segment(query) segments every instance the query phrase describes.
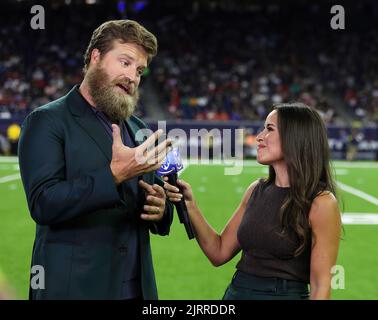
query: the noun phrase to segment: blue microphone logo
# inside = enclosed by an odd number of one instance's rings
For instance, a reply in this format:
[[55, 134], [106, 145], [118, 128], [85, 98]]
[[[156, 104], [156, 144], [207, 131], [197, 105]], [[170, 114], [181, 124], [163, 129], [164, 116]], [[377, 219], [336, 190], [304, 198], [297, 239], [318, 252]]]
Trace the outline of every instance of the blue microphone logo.
[[172, 149], [167, 155], [164, 162], [161, 167], [157, 170], [157, 174], [161, 176], [170, 175], [168, 174], [177, 173], [183, 169], [183, 165], [178, 147], [173, 147]]

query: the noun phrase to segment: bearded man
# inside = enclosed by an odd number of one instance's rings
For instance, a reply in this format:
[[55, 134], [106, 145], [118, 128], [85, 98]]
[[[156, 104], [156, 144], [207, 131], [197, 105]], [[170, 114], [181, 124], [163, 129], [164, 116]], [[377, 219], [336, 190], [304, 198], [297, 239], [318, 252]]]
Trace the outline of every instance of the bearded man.
[[[84, 78], [80, 86], [75, 86], [68, 94], [33, 111], [24, 121], [19, 144], [19, 158], [21, 175], [31, 216], [36, 223], [36, 236], [33, 248], [30, 299], [158, 299], [150, 246], [149, 233], [168, 235], [172, 221], [172, 204], [166, 199], [162, 181], [156, 176], [155, 171], [163, 161], [170, 142], [161, 138], [162, 132], [157, 131], [142, 142], [136, 139], [137, 132], [147, 126], [132, 114], [138, 102], [138, 88], [143, 72], [157, 52], [157, 38], [134, 20], [113, 20], [103, 24], [94, 31], [84, 57]], [[34, 270], [43, 270], [41, 274], [33, 274]]]

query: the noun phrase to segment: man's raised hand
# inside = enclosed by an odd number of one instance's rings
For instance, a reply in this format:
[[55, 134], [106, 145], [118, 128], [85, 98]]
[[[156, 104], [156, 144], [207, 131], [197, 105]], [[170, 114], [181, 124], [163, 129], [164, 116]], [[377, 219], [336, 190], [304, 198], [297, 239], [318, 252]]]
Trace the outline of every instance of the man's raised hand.
[[163, 130], [158, 130], [148, 137], [144, 143], [135, 148], [131, 148], [124, 145], [121, 138], [120, 129], [118, 125], [112, 124], [113, 135], [112, 158], [110, 166], [115, 182], [117, 185], [124, 181], [136, 176], [138, 176], [156, 170], [160, 167], [166, 156], [168, 149], [171, 144], [171, 141], [167, 139], [163, 140], [159, 145], [155, 147], [155, 142], [160, 138], [163, 133]]

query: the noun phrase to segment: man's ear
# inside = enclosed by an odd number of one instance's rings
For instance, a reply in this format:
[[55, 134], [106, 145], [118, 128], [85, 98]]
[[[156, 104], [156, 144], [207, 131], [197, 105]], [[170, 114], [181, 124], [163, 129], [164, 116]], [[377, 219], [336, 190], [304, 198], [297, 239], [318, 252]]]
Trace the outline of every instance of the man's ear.
[[94, 48], [91, 53], [91, 58], [90, 62], [94, 65], [95, 65], [100, 61], [101, 55], [100, 51], [96, 48]]

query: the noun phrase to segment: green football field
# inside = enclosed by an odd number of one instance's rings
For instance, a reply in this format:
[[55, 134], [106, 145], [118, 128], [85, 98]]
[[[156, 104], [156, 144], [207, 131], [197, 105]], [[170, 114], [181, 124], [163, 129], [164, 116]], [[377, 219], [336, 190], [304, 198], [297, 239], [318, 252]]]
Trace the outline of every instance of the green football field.
[[[344, 282], [344, 288], [333, 290], [333, 299], [378, 299], [378, 164], [371, 162], [334, 162], [336, 178], [338, 182], [345, 231], [339, 252], [337, 277], [339, 288]], [[217, 268], [213, 267], [201, 251], [195, 240], [188, 240], [184, 228], [175, 217], [170, 236], [166, 237], [151, 236], [156, 278], [160, 299], [221, 299], [225, 289], [233, 275], [239, 255], [225, 265]], [[8, 158], [0, 158], [0, 219], [1, 223], [0, 240], [0, 267], [11, 285], [15, 290], [18, 299], [27, 299], [30, 260], [35, 228], [34, 223], [29, 215], [23, 190], [16, 159]], [[204, 165], [188, 164], [181, 177], [191, 183], [199, 205], [207, 219], [218, 232], [222, 230], [236, 208], [248, 185], [257, 178], [267, 176], [267, 168], [252, 161], [245, 161], [242, 173], [238, 175], [225, 175], [225, 167], [221, 165]]]

